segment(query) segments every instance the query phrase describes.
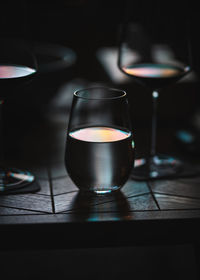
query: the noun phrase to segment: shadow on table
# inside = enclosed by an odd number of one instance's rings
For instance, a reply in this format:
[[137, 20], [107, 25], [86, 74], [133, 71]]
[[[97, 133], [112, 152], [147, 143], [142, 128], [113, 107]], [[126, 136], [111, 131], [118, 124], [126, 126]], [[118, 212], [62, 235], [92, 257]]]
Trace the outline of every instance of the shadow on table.
[[96, 195], [79, 191], [75, 197], [73, 203], [72, 202], [73, 214], [75, 220], [88, 221], [92, 221], [115, 220], [130, 220], [130, 206], [128, 201], [120, 190], [107, 195]]

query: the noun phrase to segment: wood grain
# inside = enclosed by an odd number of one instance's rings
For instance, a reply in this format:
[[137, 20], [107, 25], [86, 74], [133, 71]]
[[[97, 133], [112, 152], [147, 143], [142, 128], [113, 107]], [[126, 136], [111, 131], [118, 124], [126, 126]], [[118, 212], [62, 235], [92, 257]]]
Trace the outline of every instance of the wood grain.
[[121, 188], [121, 191], [125, 197], [129, 197], [142, 194], [148, 193], [150, 192], [146, 182], [135, 181], [130, 179], [129, 179], [125, 185]]
[[70, 178], [71, 177], [65, 176], [66, 177], [58, 178], [54, 179], [53, 177], [52, 182], [53, 194], [56, 195], [66, 193], [73, 191], [78, 191], [78, 189], [74, 184]]
[[36, 214], [36, 212], [34, 211], [32, 211], [24, 209], [11, 208], [7, 207], [0, 207], [0, 213], [1, 217], [2, 215], [6, 216], [5, 215], [11, 216], [9, 215], [22, 215], [26, 214], [27, 215]]
[[87, 215], [92, 215], [96, 213], [102, 213], [100, 212], [108, 213], [115, 212], [117, 217], [125, 217], [129, 216], [129, 212], [133, 211], [137, 211], [158, 210], [158, 209], [154, 200], [150, 194], [141, 195], [135, 196], [128, 198], [125, 197], [122, 192], [117, 192], [105, 197], [91, 196], [85, 196], [84, 194], [78, 193], [75, 195], [72, 201], [68, 206], [68, 210], [66, 210], [66, 206], [56, 204], [56, 209], [60, 209], [60, 212], [72, 211], [81, 214], [85, 213]]
[[52, 213], [52, 205], [50, 196], [35, 194], [18, 194], [16, 195], [1, 196], [0, 199], [0, 206], [17, 208], [20, 209], [31, 210], [38, 211], [46, 213]]
[[200, 177], [195, 177], [193, 178], [185, 178], [173, 180], [163, 180], [153, 181], [149, 182], [150, 185], [153, 191], [153, 192], [157, 192], [165, 194], [169, 194], [179, 196], [191, 197], [196, 198], [200, 198]]
[[200, 199], [186, 198], [187, 197], [174, 196], [170, 195], [158, 194], [156, 192], [155, 197], [156, 199], [161, 209], [161, 210], [165, 210], [186, 209], [188, 210], [193, 209], [200, 209]]

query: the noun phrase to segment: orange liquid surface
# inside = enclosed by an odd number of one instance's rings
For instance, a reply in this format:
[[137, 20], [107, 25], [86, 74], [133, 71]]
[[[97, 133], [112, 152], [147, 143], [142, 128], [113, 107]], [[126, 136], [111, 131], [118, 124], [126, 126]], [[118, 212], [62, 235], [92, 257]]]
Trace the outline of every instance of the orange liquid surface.
[[74, 138], [79, 140], [91, 142], [111, 142], [123, 140], [129, 137], [130, 137], [131, 133], [117, 129], [108, 127], [89, 127], [81, 129], [80, 129], [70, 133], [69, 135]]

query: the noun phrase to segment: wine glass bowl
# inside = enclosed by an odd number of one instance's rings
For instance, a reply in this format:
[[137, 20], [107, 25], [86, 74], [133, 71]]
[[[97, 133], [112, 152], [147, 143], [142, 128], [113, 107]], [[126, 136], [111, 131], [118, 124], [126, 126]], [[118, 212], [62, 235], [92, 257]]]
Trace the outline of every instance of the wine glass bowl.
[[3, 135], [2, 124], [3, 118], [2, 113], [2, 107], [5, 101], [9, 101], [14, 95], [18, 95], [22, 86], [27, 83], [31, 81], [37, 72], [37, 63], [34, 55], [31, 50], [31, 46], [24, 41], [12, 38], [1, 38], [0, 51], [0, 116], [0, 120], [1, 122], [0, 127], [1, 131], [0, 156], [1, 161], [0, 170], [0, 191], [5, 192], [16, 189], [24, 187], [34, 181], [35, 179], [34, 175], [27, 171], [22, 170], [5, 166], [5, 161], [3, 151], [4, 150], [3, 143]]
[[16, 92], [14, 87], [21, 87], [27, 83], [31, 81], [37, 72], [37, 62], [35, 57], [32, 51], [30, 44], [29, 44], [22, 40], [10, 38], [1, 38], [0, 51], [0, 89], [1, 87], [0, 98], [2, 99], [6, 99], [6, 100]]
[[149, 34], [145, 33], [145, 27], [141, 25], [132, 23], [124, 24], [119, 48], [118, 63], [119, 69], [124, 73], [142, 85], [151, 89], [156, 90], [161, 89], [179, 80], [191, 70], [188, 59], [188, 49], [185, 51], [180, 51], [181, 46], [177, 45], [180, 43], [172, 44], [170, 46], [170, 42], [166, 42], [166, 38], [158, 37], [150, 38]]
[[65, 159], [66, 167], [68, 173], [72, 180], [81, 191], [90, 191], [97, 194], [103, 194], [118, 190], [123, 186], [128, 179], [134, 162], [133, 136], [128, 111], [128, 103], [126, 93], [120, 90], [102, 87], [95, 87], [77, 91], [74, 93], [68, 129]]
[[158, 154], [156, 150], [157, 113], [157, 110], [159, 94], [162, 93], [162, 88], [170, 86], [172, 84], [177, 82], [191, 71], [190, 51], [187, 33], [182, 32], [175, 34], [177, 31], [176, 25], [171, 24], [165, 29], [166, 33], [159, 25], [160, 17], [155, 17], [151, 23], [145, 21], [135, 22], [132, 20], [128, 21], [123, 25], [121, 35], [119, 47], [118, 64], [119, 69], [125, 74], [132, 78], [135, 82], [152, 91], [152, 121], [151, 144], [150, 152], [146, 158], [139, 160], [132, 173], [132, 177], [136, 179], [152, 179], [175, 176], [181, 169], [182, 163], [179, 159], [166, 155]]

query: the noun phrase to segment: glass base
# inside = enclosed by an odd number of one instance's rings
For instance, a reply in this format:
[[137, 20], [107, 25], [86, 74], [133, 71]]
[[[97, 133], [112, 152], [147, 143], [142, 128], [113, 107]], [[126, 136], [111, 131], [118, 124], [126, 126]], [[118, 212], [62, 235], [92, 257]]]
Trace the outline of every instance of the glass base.
[[24, 187], [29, 184], [33, 182], [35, 179], [34, 175], [27, 171], [23, 171], [18, 169], [12, 168], [2, 168], [1, 166], [0, 171], [0, 192], [4, 192]]
[[101, 189], [103, 190], [99, 189], [96, 189], [92, 190], [94, 193], [99, 195], [108, 194], [116, 191], [120, 189], [120, 187], [119, 186], [115, 186], [113, 187], [111, 188], [113, 189]]
[[165, 155], [155, 155], [155, 156], [148, 158], [137, 159], [135, 162], [135, 166], [132, 172], [131, 177], [132, 179], [139, 180], [155, 179], [175, 177], [180, 172], [182, 168], [182, 164], [181, 161], [173, 157]]
[[78, 186], [78, 187], [81, 193], [86, 193], [90, 194], [99, 195], [110, 194], [119, 190], [122, 186], [117, 186], [117, 185], [115, 186], [109, 186], [111, 187], [105, 186], [107, 187], [103, 186], [101, 187], [97, 186], [99, 187], [94, 186], [87, 188], [83, 187], [85, 188]]

